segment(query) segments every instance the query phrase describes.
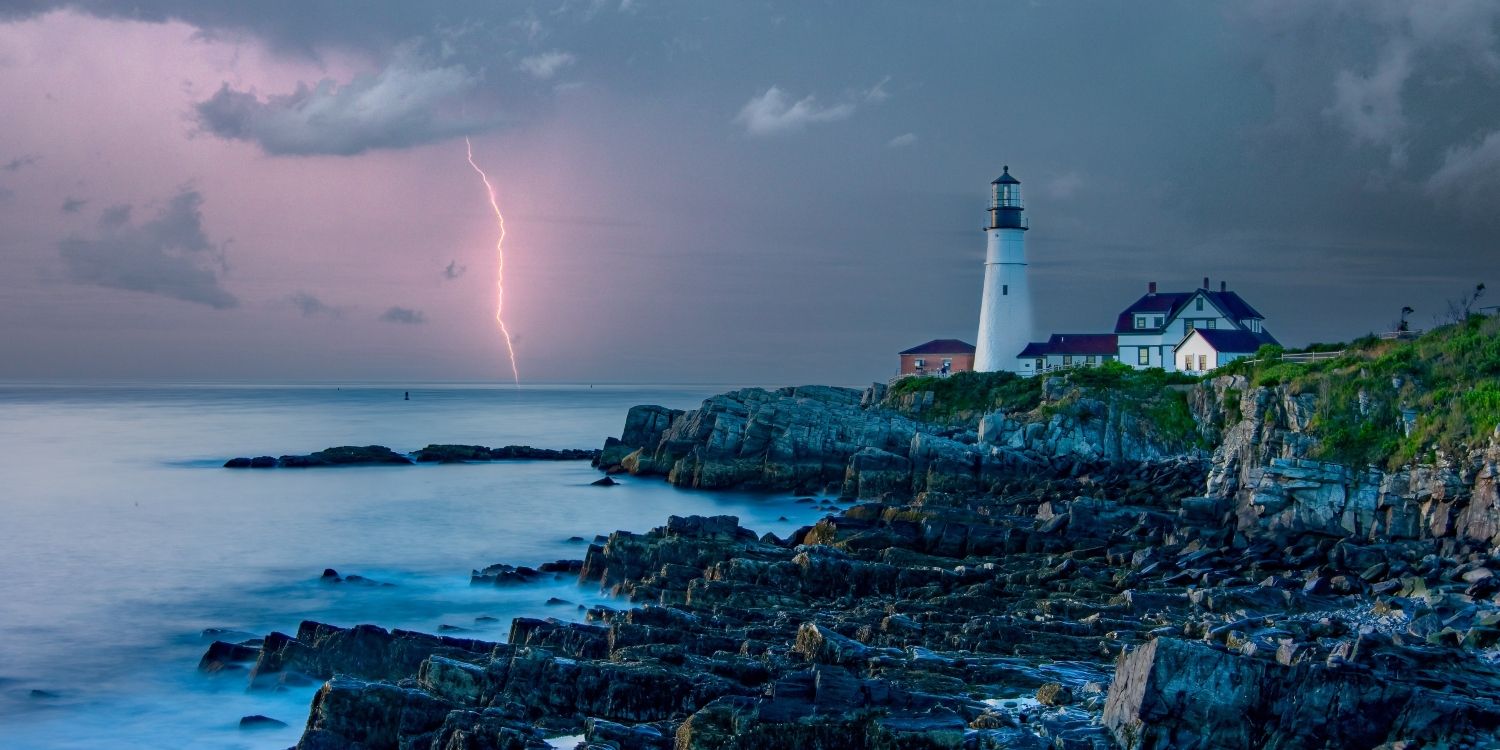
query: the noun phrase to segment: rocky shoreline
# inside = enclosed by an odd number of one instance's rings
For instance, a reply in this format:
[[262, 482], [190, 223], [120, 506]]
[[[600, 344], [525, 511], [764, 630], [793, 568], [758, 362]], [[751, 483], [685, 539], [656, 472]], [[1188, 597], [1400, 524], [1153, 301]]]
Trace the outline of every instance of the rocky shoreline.
[[[619, 531], [589, 546], [583, 559], [523, 569], [499, 564], [474, 573], [476, 582], [496, 586], [559, 575], [615, 594], [621, 606], [589, 608], [583, 621], [517, 619], [505, 644], [365, 626], [346, 629], [307, 621], [296, 634], [212, 646], [199, 667], [219, 673], [243, 666], [253, 689], [322, 681], [298, 748], [542, 748], [544, 737], [582, 733], [587, 748], [706, 750], [734, 748], [1157, 748], [1490, 747], [1500, 745], [1500, 557], [1495, 546], [1499, 444], [1401, 472], [1353, 471], [1307, 458], [1306, 409], [1295, 393], [1227, 378], [1156, 396], [1146, 405], [1049, 380], [1041, 405], [1024, 413], [975, 414], [947, 420], [922, 419], [923, 400], [824, 387], [726, 393], [689, 412], [638, 406], [595, 461], [606, 472], [654, 475], [689, 488], [754, 487], [833, 494], [857, 504], [783, 539], [742, 528], [734, 517], [675, 517], [645, 535]], [[1192, 433], [1161, 429], [1162, 404], [1191, 413]]]

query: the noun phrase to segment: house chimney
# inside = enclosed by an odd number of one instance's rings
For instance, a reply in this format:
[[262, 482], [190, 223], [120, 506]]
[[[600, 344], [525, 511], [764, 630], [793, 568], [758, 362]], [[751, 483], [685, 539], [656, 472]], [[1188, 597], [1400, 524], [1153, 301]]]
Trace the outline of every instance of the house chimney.
[[1227, 281], [1221, 280], [1220, 292], [1227, 292]]
[[1209, 277], [1204, 277], [1203, 282], [1202, 289], [1207, 290], [1210, 288], [1210, 281]]
[[1148, 294], [1154, 296], [1157, 292], [1157, 282], [1153, 281], [1148, 283]]

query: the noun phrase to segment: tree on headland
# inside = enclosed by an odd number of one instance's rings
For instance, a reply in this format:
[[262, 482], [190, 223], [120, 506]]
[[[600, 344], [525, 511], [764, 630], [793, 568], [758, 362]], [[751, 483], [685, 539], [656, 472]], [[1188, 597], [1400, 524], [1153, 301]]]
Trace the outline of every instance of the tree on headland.
[[1447, 312], [1442, 322], [1453, 324], [1459, 323], [1468, 319], [1473, 313], [1475, 305], [1484, 294], [1487, 286], [1483, 283], [1478, 283], [1472, 292], [1458, 298], [1449, 300], [1447, 304]]

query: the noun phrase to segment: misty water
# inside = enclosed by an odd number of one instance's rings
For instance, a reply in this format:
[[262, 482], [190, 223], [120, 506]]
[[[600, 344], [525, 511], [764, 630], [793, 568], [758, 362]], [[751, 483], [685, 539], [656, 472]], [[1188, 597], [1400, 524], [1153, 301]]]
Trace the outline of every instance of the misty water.
[[[680, 491], [658, 480], [627, 478], [611, 489], [588, 486], [599, 474], [582, 461], [232, 471], [219, 466], [231, 456], [309, 452], [340, 444], [382, 444], [405, 452], [435, 442], [592, 449], [620, 431], [628, 406], [644, 402], [688, 409], [721, 388], [392, 386], [71, 385], [0, 385], [0, 746], [11, 748], [187, 747], [284, 748], [296, 743], [315, 688], [247, 692], [244, 673], [213, 676], [195, 670], [213, 627], [260, 636], [274, 629], [292, 633], [304, 618], [346, 626], [365, 622], [437, 633], [443, 623], [469, 629], [468, 637], [503, 641], [513, 616], [580, 618], [577, 606], [546, 604], [552, 596], [579, 605], [611, 600], [566, 580], [516, 588], [469, 585], [469, 570], [498, 562], [526, 564], [583, 556], [585, 546], [568, 538], [660, 526], [670, 514], [734, 514], [755, 531], [784, 534], [820, 515], [790, 496]], [[318, 580], [325, 566], [396, 585], [389, 587], [334, 585]], [[286, 729], [241, 731], [238, 719], [257, 713], [288, 722]]]

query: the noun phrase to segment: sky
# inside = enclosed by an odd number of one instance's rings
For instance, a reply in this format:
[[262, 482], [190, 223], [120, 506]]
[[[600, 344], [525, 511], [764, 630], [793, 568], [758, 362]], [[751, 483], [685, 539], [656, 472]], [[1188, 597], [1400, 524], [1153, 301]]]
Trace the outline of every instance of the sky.
[[492, 181], [506, 222], [504, 315], [523, 383], [869, 383], [895, 373], [897, 351], [936, 337], [973, 340], [978, 324], [987, 186], [1007, 164], [1024, 185], [1037, 335], [1101, 331], [1154, 280], [1170, 291], [1225, 281], [1267, 317], [1266, 327], [1288, 345], [1344, 340], [1390, 326], [1408, 304], [1418, 328], [1441, 320], [1450, 301], [1488, 279], [1500, 305], [1500, 4], [1489, 0], [1210, 0], [705, 3], [647, 0], [393, 2], [135, 0], [126, 3], [0, 0], [0, 379], [510, 380], [511, 370], [495, 319], [498, 229], [481, 181], [466, 161], [465, 138]]

